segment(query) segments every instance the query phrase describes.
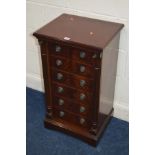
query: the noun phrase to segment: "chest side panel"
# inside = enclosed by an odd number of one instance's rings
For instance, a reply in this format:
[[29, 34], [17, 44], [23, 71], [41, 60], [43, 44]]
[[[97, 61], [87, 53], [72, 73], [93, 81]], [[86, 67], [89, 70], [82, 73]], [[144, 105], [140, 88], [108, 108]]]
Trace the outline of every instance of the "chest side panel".
[[120, 36], [118, 33], [118, 35], [114, 37], [114, 38], [108, 46], [104, 49], [102, 59], [102, 69], [101, 76], [100, 93], [100, 113], [105, 114], [103, 115], [108, 115], [113, 107], [114, 94], [115, 90], [115, 85], [117, 69], [117, 63], [119, 47], [119, 40]]

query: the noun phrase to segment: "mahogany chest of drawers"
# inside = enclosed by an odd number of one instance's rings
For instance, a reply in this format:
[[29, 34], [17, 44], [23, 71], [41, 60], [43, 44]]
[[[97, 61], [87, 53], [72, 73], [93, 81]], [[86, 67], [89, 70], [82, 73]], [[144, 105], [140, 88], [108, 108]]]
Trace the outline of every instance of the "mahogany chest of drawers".
[[72, 15], [67, 14], [63, 14], [40, 29], [33, 34], [38, 40], [40, 45], [42, 62], [45, 92], [46, 104], [46, 116], [44, 122], [46, 128], [56, 129], [80, 138], [92, 145], [96, 145], [110, 119], [113, 112], [113, 101], [116, 75], [119, 39], [120, 30], [123, 28], [123, 24], [109, 22]]

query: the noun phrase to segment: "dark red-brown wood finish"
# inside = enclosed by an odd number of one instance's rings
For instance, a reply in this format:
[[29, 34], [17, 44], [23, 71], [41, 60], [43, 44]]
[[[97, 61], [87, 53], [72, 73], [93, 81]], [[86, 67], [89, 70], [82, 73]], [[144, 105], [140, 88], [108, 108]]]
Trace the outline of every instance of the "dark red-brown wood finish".
[[[37, 37], [41, 48], [41, 53], [43, 72], [45, 90], [46, 106], [47, 113], [44, 121], [45, 127], [59, 130], [77, 137], [95, 146], [109, 121], [113, 111], [113, 104], [115, 80], [116, 76], [119, 36], [119, 31], [123, 28], [123, 24], [115, 23], [66, 14], [63, 14], [57, 18], [34, 33], [33, 35]], [[101, 97], [108, 99], [108, 102], [103, 99], [101, 101]]]

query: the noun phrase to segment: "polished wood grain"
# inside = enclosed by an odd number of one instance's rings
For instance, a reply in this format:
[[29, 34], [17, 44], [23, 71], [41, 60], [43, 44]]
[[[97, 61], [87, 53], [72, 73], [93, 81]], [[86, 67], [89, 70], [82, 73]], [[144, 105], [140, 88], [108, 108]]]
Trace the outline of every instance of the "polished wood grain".
[[[76, 16], [74, 15], [62, 14], [62, 15], [33, 34], [38, 40], [40, 45], [42, 62], [45, 91], [46, 107], [46, 114], [44, 124], [46, 128], [56, 129], [75, 136], [95, 146], [96, 146], [111, 117], [113, 110], [113, 104], [115, 84], [119, 41], [119, 33], [123, 26], [123, 24], [115, 23]], [[70, 37], [67, 41], [64, 37]]]

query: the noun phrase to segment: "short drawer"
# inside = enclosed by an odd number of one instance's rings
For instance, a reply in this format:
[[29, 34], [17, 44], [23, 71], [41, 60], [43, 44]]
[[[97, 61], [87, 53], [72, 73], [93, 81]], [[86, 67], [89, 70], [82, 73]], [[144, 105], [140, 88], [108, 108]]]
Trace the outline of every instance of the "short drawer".
[[72, 113], [80, 115], [85, 115], [83, 116], [89, 117], [90, 112], [89, 105], [87, 104], [83, 104], [76, 102], [72, 101], [71, 103], [71, 101], [66, 99], [66, 98], [55, 96], [53, 94], [52, 98], [52, 102], [54, 106], [55, 107], [56, 107], [63, 110], [70, 111]]
[[69, 86], [65, 86], [62, 84], [58, 84], [60, 83], [53, 82], [53, 90], [54, 90], [53, 92], [54, 94], [59, 96], [61, 97], [65, 97], [72, 100], [76, 100], [78, 102], [88, 104], [88, 105], [91, 104], [92, 100], [92, 93], [88, 93], [87, 91], [82, 91], [82, 90], [80, 91], [76, 89], [70, 88]]
[[70, 48], [67, 46], [62, 45], [55, 43], [50, 43], [48, 46], [49, 53], [52, 55], [55, 55], [65, 57], [69, 57], [70, 55]]
[[93, 79], [95, 75], [94, 74], [94, 68], [92, 66], [86, 65], [81, 63], [73, 62], [72, 69], [74, 73], [79, 75], [89, 77], [87, 78], [92, 78]]
[[58, 118], [62, 121], [64, 120], [68, 122], [72, 123], [81, 127], [88, 128], [90, 126], [90, 122], [83, 116], [81, 116], [81, 117], [70, 113], [64, 110], [58, 108], [54, 108], [53, 111], [53, 117]]
[[84, 50], [76, 48], [72, 48], [71, 51], [71, 56], [72, 60], [78, 61], [81, 62], [88, 64], [95, 65], [99, 64], [101, 60], [101, 55], [99, 51], [89, 51], [84, 49]]
[[60, 70], [52, 69], [52, 80], [57, 81], [55, 82], [63, 83], [70, 86], [71, 87], [75, 87], [75, 88], [84, 90], [88, 91], [92, 91], [93, 89], [93, 80], [85, 77], [83, 76], [81, 76], [65, 72]]

